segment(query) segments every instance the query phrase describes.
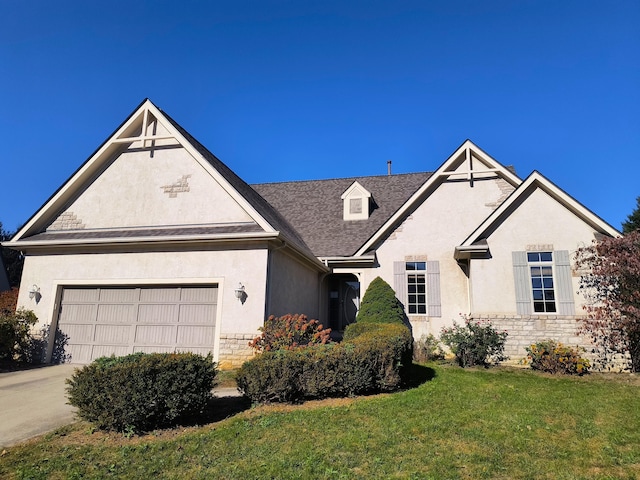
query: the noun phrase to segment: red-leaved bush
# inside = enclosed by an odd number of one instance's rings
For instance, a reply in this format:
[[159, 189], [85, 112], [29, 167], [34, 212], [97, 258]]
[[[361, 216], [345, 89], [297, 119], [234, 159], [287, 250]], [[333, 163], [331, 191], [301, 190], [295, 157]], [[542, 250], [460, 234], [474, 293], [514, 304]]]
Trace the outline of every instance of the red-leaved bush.
[[582, 321], [579, 333], [590, 336], [606, 362], [611, 354], [629, 352], [631, 357], [631, 369], [636, 372], [640, 371], [640, 231], [634, 231], [622, 237], [614, 238], [606, 238], [587, 247], [580, 248], [576, 254], [576, 267], [583, 271], [580, 282], [580, 288], [587, 300], [586, 305], [587, 318]]
[[12, 314], [16, 311], [18, 296], [19, 289], [14, 287], [11, 290], [0, 292], [0, 314], [4, 313], [8, 315]]
[[280, 317], [270, 316], [259, 330], [263, 333], [248, 344], [257, 351], [268, 351], [285, 349], [291, 350], [306, 346], [330, 343], [330, 337], [331, 329], [326, 329], [316, 320], [309, 320], [305, 314], [288, 314]]

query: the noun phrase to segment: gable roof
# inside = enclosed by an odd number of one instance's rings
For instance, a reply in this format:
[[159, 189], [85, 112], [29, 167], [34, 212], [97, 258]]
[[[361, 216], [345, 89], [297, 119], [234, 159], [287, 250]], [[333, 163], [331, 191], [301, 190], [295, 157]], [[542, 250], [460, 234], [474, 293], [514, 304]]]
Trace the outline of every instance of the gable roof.
[[[161, 237], [165, 240], [190, 238], [202, 239], [223, 234], [226, 238], [243, 233], [254, 238], [258, 232], [265, 232], [280, 238], [314, 263], [319, 263], [306, 244], [290, 224], [247, 184], [170, 117], [146, 98], [116, 130], [72, 175], [25, 224], [6, 245], [14, 248], [46, 243], [52, 245], [61, 242], [66, 244], [84, 242], [101, 243], [105, 241], [114, 242], [144, 241]], [[112, 230], [108, 232], [81, 232], [49, 233], [44, 230], [50, 222], [71, 199], [75, 198], [90, 181], [100, 174], [101, 168], [121, 152], [137, 142], [144, 147], [149, 141], [158, 142], [176, 142], [191, 154], [241, 206], [257, 225], [243, 230], [218, 228], [167, 228], [160, 231], [148, 229], [126, 230]], [[149, 134], [146, 130], [152, 116], [170, 133], [162, 135]]]
[[[257, 184], [252, 187], [287, 219], [300, 234], [304, 241], [317, 257], [352, 256], [430, 177], [430, 172], [320, 180]], [[342, 194], [356, 182], [372, 194], [372, 209], [369, 218], [365, 220], [343, 220], [343, 211]]]
[[[354, 255], [362, 255], [374, 248], [398, 225], [442, 183], [451, 177], [458, 178], [462, 176], [470, 181], [474, 180], [474, 175], [479, 176], [489, 174], [497, 175], [509, 183], [515, 186], [519, 185], [522, 181], [511, 169], [499, 163], [467, 138], [450, 156], [427, 180], [411, 197], [407, 199], [401, 207], [391, 216], [380, 227], [358, 250]], [[481, 164], [482, 168], [476, 169], [473, 162]], [[467, 164], [467, 170], [460, 170], [460, 166]]]
[[456, 256], [460, 256], [460, 252], [470, 251], [479, 246], [488, 248], [486, 240], [505, 219], [510, 216], [518, 205], [534, 191], [538, 189], [542, 190], [564, 207], [593, 228], [596, 232], [614, 237], [622, 235], [621, 233], [549, 180], [537, 171], [533, 171], [511, 194], [508, 198], [485, 219], [456, 249]]

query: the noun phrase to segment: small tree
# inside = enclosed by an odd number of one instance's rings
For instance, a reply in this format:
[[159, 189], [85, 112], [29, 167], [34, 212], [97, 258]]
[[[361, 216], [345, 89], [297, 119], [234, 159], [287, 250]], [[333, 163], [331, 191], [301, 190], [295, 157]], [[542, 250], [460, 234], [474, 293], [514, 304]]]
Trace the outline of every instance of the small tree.
[[640, 196], [636, 198], [637, 205], [633, 212], [628, 216], [626, 221], [622, 223], [623, 231], [625, 233], [631, 233], [629, 232], [640, 230]]
[[[0, 247], [0, 254], [4, 262], [10, 286], [13, 287], [18, 287], [20, 284], [24, 261], [24, 256], [18, 251], [2, 247]], [[2, 223], [0, 221], [0, 242], [10, 240], [14, 233], [4, 230]]]
[[403, 323], [404, 315], [404, 310], [400, 301], [396, 298], [394, 290], [381, 277], [376, 277], [370, 284], [363, 297], [357, 317], [357, 322], [379, 323], [385, 323], [396, 322]]
[[634, 372], [640, 371], [640, 229], [618, 238], [607, 238], [588, 247], [579, 248], [576, 255], [576, 266], [586, 272], [581, 276], [580, 287], [587, 301], [585, 308], [588, 317], [580, 324], [579, 333], [590, 336], [607, 362], [611, 354], [629, 352], [631, 356], [631, 367]]

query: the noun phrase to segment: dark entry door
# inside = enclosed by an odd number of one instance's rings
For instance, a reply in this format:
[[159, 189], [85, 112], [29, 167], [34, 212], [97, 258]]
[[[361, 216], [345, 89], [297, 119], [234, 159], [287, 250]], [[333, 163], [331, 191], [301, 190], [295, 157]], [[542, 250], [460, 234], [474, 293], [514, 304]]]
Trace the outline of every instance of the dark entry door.
[[335, 331], [343, 331], [351, 323], [355, 322], [356, 316], [359, 309], [360, 295], [360, 285], [355, 276], [350, 274], [336, 274], [331, 276], [329, 283], [329, 298], [330, 328]]

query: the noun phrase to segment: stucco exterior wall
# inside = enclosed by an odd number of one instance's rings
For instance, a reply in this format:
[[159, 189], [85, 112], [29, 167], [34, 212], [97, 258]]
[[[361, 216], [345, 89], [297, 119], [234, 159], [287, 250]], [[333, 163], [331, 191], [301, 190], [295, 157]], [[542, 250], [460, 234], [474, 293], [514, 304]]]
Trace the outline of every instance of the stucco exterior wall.
[[[238, 334], [255, 336], [264, 319], [265, 291], [267, 268], [267, 249], [213, 251], [122, 253], [99, 254], [33, 255], [25, 257], [22, 285], [37, 285], [40, 289], [41, 297], [38, 303], [28, 297], [28, 288], [21, 288], [17, 305], [33, 310], [39, 320], [38, 327], [52, 324], [56, 314], [56, 297], [64, 285], [116, 285], [217, 284], [219, 289], [216, 339]], [[245, 302], [241, 303], [235, 296], [234, 291], [240, 281], [244, 284], [248, 295]]]
[[[128, 151], [118, 156], [108, 167], [61, 215], [60, 220], [74, 219], [73, 228], [117, 228], [155, 226], [169, 226], [252, 221], [250, 217], [201, 165], [182, 147], [152, 151]], [[48, 230], [66, 229], [62, 221], [54, 222]]]
[[269, 273], [269, 299], [266, 314], [279, 316], [289, 313], [293, 314], [300, 313], [304, 314], [311, 319], [317, 319], [319, 314], [319, 275], [317, 271], [303, 264], [279, 250], [272, 250], [271, 255]]
[[[568, 250], [570, 258], [579, 246], [589, 245], [594, 238], [594, 233], [592, 228], [559, 204], [545, 192], [538, 188], [487, 238], [492, 258], [471, 260], [470, 278], [472, 297], [471, 311], [475, 314], [512, 314], [516, 312], [514, 275], [513, 275], [512, 252], [532, 250], [545, 251]], [[583, 299], [576, 293], [574, 297], [576, 315], [582, 314]], [[577, 292], [579, 288], [579, 273], [572, 272], [573, 291]]]
[[466, 275], [453, 257], [455, 247], [464, 241], [471, 231], [491, 213], [504, 193], [503, 183], [495, 178], [475, 180], [472, 187], [469, 182], [451, 180], [443, 182], [388, 238], [377, 250], [377, 257], [380, 267], [364, 271], [361, 291], [365, 292], [368, 285], [376, 276], [380, 276], [393, 287], [393, 262], [413, 259], [417, 261], [438, 260], [440, 264], [442, 317], [433, 317], [410, 315], [409, 319], [412, 325], [414, 338], [419, 339], [421, 335], [431, 333], [438, 335], [442, 327], [458, 320], [460, 314], [468, 312], [468, 295]]

